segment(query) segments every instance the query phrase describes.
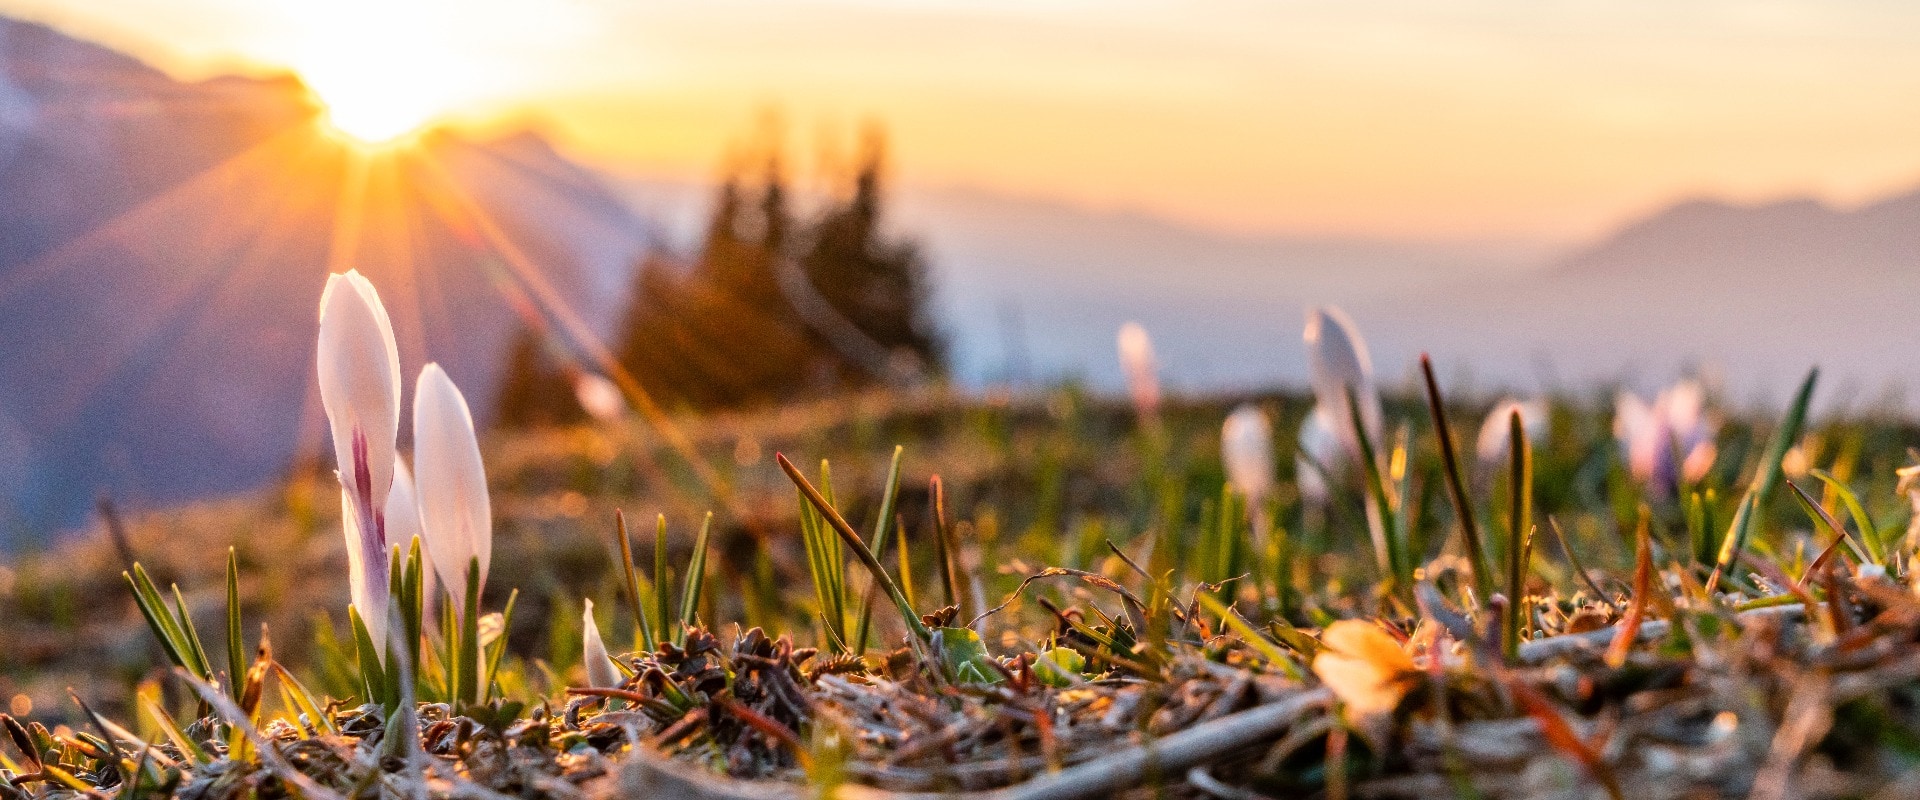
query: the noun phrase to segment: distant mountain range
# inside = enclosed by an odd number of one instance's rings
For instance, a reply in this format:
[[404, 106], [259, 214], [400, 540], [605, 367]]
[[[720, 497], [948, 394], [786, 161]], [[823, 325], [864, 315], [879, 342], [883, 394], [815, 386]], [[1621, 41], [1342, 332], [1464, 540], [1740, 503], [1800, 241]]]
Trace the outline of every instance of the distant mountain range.
[[1481, 392], [1583, 391], [1618, 384], [1645, 389], [1691, 370], [1720, 385], [1727, 403], [1778, 406], [1811, 365], [1823, 368], [1822, 406], [1917, 408], [1920, 397], [1903, 394], [1920, 376], [1920, 198], [1919, 191], [1844, 210], [1805, 197], [1750, 206], [1701, 199], [1679, 202], [1579, 248], [1540, 242], [1402, 243], [1358, 238], [1250, 237], [1205, 232], [1126, 212], [1100, 212], [973, 191], [908, 189], [901, 201], [900, 225], [925, 236], [937, 267], [944, 315], [957, 337], [960, 374], [970, 381], [1081, 376], [1110, 389], [1121, 385], [1112, 338], [1121, 322], [1138, 319], [1151, 330], [1167, 381], [1178, 387], [1205, 390], [1304, 383], [1303, 308], [1331, 302], [1346, 307], [1363, 327], [1385, 381], [1412, 380], [1420, 352], [1430, 352], [1450, 380]]
[[1723, 384], [1729, 402], [1779, 407], [1810, 366], [1822, 368], [1824, 407], [1914, 409], [1917, 398], [1904, 393], [1920, 375], [1920, 317], [1912, 311], [1920, 290], [1920, 191], [1844, 210], [1805, 197], [1749, 206], [1699, 199], [1675, 204], [1594, 243], [1511, 280], [1469, 282], [1421, 302], [1371, 303], [1360, 310], [1384, 331], [1382, 351], [1390, 363], [1407, 363], [1422, 347], [1472, 367], [1487, 382], [1538, 388], [1577, 389], [1611, 381], [1646, 386], [1692, 368]]
[[629, 267], [650, 241], [647, 225], [596, 178], [529, 133], [484, 142], [435, 133], [404, 157], [378, 156], [364, 163], [315, 124], [320, 112], [298, 80], [226, 78], [183, 84], [133, 59], [31, 23], [0, 19], [0, 376], [0, 543], [80, 522], [101, 493], [136, 506], [169, 503], [255, 486], [287, 469], [300, 441], [317, 442], [320, 423], [312, 373], [317, 300], [329, 267], [356, 266], [376, 281], [392, 309], [408, 376], [428, 358], [441, 362], [477, 403], [491, 398], [506, 341], [535, 302], [531, 274], [591, 325], [605, 326], [623, 301]]

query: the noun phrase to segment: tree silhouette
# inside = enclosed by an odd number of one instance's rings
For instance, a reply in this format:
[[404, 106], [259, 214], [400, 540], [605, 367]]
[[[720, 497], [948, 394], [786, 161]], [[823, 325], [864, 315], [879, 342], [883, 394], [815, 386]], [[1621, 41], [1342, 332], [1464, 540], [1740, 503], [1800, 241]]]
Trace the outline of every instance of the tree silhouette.
[[884, 147], [878, 133], [867, 136], [858, 167], [840, 178], [843, 189], [809, 221], [796, 220], [778, 148], [765, 148], [757, 187], [749, 193], [738, 170], [721, 182], [700, 250], [685, 267], [656, 252], [640, 264], [617, 350], [622, 363], [663, 405], [703, 409], [765, 405], [867, 385], [923, 379], [942, 373], [944, 349], [929, 313], [926, 268], [915, 242], [887, 238], [882, 226]]

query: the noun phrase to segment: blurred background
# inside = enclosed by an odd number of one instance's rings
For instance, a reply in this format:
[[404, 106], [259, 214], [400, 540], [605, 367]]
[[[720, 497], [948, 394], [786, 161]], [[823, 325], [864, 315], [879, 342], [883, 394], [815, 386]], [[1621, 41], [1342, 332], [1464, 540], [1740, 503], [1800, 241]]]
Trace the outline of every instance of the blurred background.
[[[1599, 396], [1695, 374], [1734, 407], [1778, 407], [1809, 365], [1823, 366], [1825, 407], [1906, 410], [1920, 332], [1911, 310], [1920, 279], [1920, 8], [1882, 2], [1343, 3], [931, 0], [644, 2], [463, 0], [0, 0], [0, 549], [35, 547], [90, 522], [98, 498], [150, 509], [264, 488], [325, 461], [312, 361], [316, 303], [326, 272], [358, 267], [380, 285], [398, 326], [405, 373], [441, 361], [494, 429], [564, 426], [624, 405], [603, 381], [616, 364], [642, 385], [664, 419], [813, 402], [871, 388], [999, 397], [1069, 383], [1107, 394], [1121, 385], [1113, 332], [1132, 319], [1151, 330], [1167, 384], [1176, 394], [1219, 395], [1303, 384], [1302, 309], [1339, 303], [1367, 334], [1383, 384], [1398, 387], [1425, 350], [1459, 392]], [[741, 465], [766, 462], [744, 440], [727, 443]]]

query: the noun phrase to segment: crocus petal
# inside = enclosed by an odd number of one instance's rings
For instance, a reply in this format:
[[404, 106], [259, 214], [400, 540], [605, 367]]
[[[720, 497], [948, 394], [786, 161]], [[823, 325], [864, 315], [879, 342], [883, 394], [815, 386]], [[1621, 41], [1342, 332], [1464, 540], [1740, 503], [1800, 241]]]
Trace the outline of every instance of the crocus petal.
[[588, 598], [584, 603], [583, 623], [584, 663], [589, 687], [605, 689], [617, 688], [622, 682], [620, 673], [607, 651], [593, 614], [594, 603]]
[[[414, 481], [411, 472], [404, 462], [396, 457], [393, 483], [387, 499], [385, 517], [388, 541], [406, 551], [410, 551], [412, 541], [421, 535], [420, 518]], [[428, 555], [423, 550], [423, 556], [428, 562], [423, 572], [423, 617], [429, 620], [434, 619], [440, 592], [441, 583]]]
[[1704, 389], [1697, 381], [1680, 381], [1658, 393], [1651, 406], [1632, 394], [1622, 393], [1616, 401], [1615, 432], [1634, 478], [1656, 492], [1669, 493], [1677, 480], [1697, 481], [1703, 478], [1717, 456], [1718, 423], [1706, 409]]
[[1129, 392], [1136, 409], [1142, 416], [1156, 413], [1160, 402], [1160, 388], [1157, 375], [1157, 364], [1151, 342], [1146, 330], [1137, 322], [1127, 322], [1118, 330], [1117, 343], [1121, 364], [1128, 383]]
[[1624, 392], [1617, 396], [1614, 426], [1615, 435], [1626, 458], [1630, 474], [1641, 483], [1651, 483], [1670, 463], [1669, 449], [1665, 446], [1668, 436], [1661, 419], [1654, 409], [1635, 395]]
[[1394, 639], [1372, 623], [1356, 620], [1342, 620], [1329, 625], [1320, 638], [1326, 647], [1313, 659], [1311, 669], [1346, 707], [1350, 716], [1378, 745], [1385, 734], [1390, 714], [1404, 696], [1409, 685], [1405, 677], [1416, 668], [1412, 660]]
[[1309, 309], [1303, 337], [1308, 351], [1310, 380], [1320, 413], [1325, 414], [1327, 423], [1357, 462], [1360, 450], [1358, 436], [1350, 411], [1348, 392], [1352, 391], [1361, 415], [1360, 422], [1378, 455], [1382, 447], [1383, 413], [1380, 399], [1373, 381], [1371, 360], [1364, 341], [1350, 318], [1336, 306]]
[[489, 572], [492, 535], [490, 501], [472, 416], [460, 391], [437, 363], [428, 363], [417, 380], [414, 406], [415, 478], [423, 545], [442, 582], [456, 599], [456, 607], [464, 616], [468, 567], [477, 558], [480, 584], [483, 588]]
[[397, 349], [389, 318], [372, 284], [355, 271], [330, 276], [321, 299], [317, 360], [320, 395], [329, 420], [337, 461], [343, 481], [352, 490], [359, 481], [354, 460], [356, 431], [364, 440], [370, 497], [368, 507], [355, 507], [362, 519], [383, 507], [391, 482], [399, 420], [401, 387]]
[[1538, 443], [1547, 431], [1549, 407], [1544, 400], [1521, 401], [1510, 397], [1503, 399], [1492, 408], [1480, 427], [1476, 443], [1476, 456], [1481, 463], [1491, 465], [1505, 460], [1510, 442], [1510, 416], [1517, 410], [1521, 415], [1523, 433], [1530, 443]]
[[1329, 479], [1343, 472], [1346, 463], [1344, 447], [1338, 435], [1330, 426], [1326, 415], [1318, 407], [1303, 420], [1298, 438], [1298, 454], [1296, 458], [1296, 484], [1303, 498], [1314, 503], [1324, 503], [1330, 496]]
[[1222, 458], [1227, 477], [1237, 491], [1252, 504], [1258, 504], [1271, 490], [1274, 480], [1274, 449], [1272, 425], [1266, 414], [1257, 406], [1246, 404], [1235, 409], [1224, 421], [1222, 432]]
[[389, 541], [407, 550], [414, 538], [420, 535], [420, 520], [414, 481], [411, 472], [403, 461], [396, 458], [393, 467], [394, 478], [385, 505], [385, 517]]
[[[346, 549], [348, 559], [350, 599], [374, 643], [384, 643], [386, 639], [389, 597], [390, 557], [385, 555], [375, 555], [371, 548], [363, 546], [363, 532], [358, 518], [353, 509], [353, 501], [349, 492], [342, 487], [342, 509], [343, 525], [349, 545]], [[376, 647], [376, 658], [384, 663], [385, 647]]]

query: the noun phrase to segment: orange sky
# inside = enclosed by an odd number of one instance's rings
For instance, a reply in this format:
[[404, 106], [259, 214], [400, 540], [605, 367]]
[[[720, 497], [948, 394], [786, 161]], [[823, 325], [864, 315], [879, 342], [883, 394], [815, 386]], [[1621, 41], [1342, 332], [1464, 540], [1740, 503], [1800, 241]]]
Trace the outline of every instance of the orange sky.
[[1141, 2], [1137, 0], [706, 0], [672, 3], [605, 0], [88, 0], [0, 0], [0, 9], [122, 48], [184, 76], [287, 66], [305, 73], [343, 105], [384, 113], [539, 119], [577, 155], [616, 169], [706, 177], [767, 107], [778, 106], [804, 149], [807, 133], [875, 118], [889, 126], [902, 177], [919, 183], [967, 185], [1145, 211], [1212, 228], [1450, 238], [1585, 236], [1680, 195], [1709, 193], [1748, 200], [1808, 191], [1845, 203], [1908, 187], [1920, 172], [1920, 9], [1879, 2], [1377, 2]]

